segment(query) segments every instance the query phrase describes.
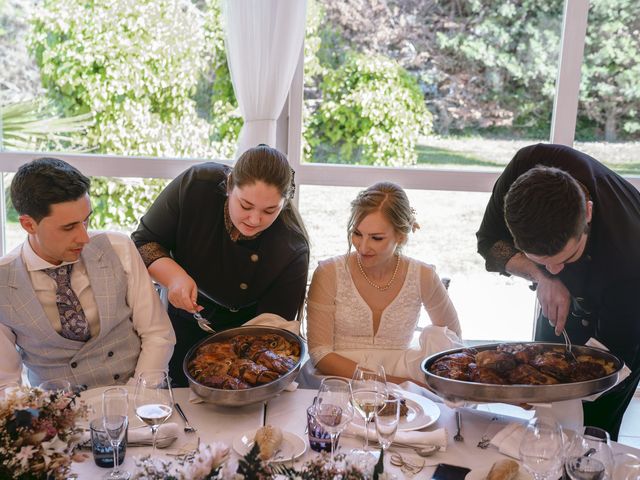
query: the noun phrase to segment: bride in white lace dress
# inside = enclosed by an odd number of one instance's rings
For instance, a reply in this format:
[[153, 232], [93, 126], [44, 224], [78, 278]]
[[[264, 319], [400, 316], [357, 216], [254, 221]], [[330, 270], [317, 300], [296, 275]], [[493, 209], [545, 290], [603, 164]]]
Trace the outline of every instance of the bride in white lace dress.
[[[307, 300], [307, 314], [309, 354], [318, 374], [352, 377], [356, 363], [384, 364], [389, 382], [400, 383], [406, 380], [420, 382], [425, 379], [419, 368], [420, 361], [427, 355], [446, 348], [452, 348], [459, 345], [460, 327], [456, 311], [433, 266], [402, 255], [401, 248], [408, 240], [408, 235], [418, 227], [406, 194], [402, 188], [390, 182], [380, 182], [362, 191], [352, 203], [349, 224], [349, 253], [320, 262], [314, 273]], [[418, 347], [410, 348], [422, 306], [424, 306], [433, 325], [423, 330]]]

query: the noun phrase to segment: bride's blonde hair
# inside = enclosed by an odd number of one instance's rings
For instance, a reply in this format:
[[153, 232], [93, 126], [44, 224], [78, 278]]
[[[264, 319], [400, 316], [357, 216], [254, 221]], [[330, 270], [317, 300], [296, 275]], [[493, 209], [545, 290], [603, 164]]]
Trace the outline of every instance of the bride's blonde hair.
[[352, 246], [351, 238], [354, 230], [367, 215], [379, 211], [392, 225], [396, 233], [401, 235], [404, 239], [398, 247], [398, 249], [407, 242], [408, 234], [420, 228], [415, 217], [415, 210], [411, 207], [405, 191], [398, 185], [392, 182], [385, 181], [376, 183], [361, 191], [351, 203], [351, 214], [348, 223], [347, 231], [349, 252]]

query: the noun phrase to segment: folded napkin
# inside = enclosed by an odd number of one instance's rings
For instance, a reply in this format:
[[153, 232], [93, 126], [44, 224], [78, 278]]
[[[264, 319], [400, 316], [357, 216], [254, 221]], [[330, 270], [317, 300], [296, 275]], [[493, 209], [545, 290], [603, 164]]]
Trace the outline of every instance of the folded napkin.
[[[618, 379], [615, 385], [610, 388], [612, 388], [620, 383], [624, 380], [631, 374], [631, 370], [627, 366], [626, 364], [623, 364], [623, 368], [619, 371]], [[610, 350], [603, 344], [594, 338], [590, 338], [585, 344], [587, 346], [599, 348], [608, 351]], [[604, 391], [584, 398], [583, 400], [588, 401], [593, 401], [606, 392], [606, 390]]]
[[[394, 439], [395, 442], [416, 446], [435, 445], [440, 447], [440, 451], [445, 451], [447, 444], [447, 433], [445, 428], [441, 428], [436, 430], [427, 432], [419, 431], [398, 431]], [[347, 428], [345, 433], [365, 438], [365, 427], [354, 422], [351, 422]], [[369, 427], [369, 438], [376, 438], [375, 427]]]
[[[181, 428], [175, 423], [171, 422], [160, 425], [158, 429], [156, 444], [157, 448], [165, 448], [172, 444], [177, 438]], [[152, 433], [150, 427], [143, 427], [129, 428], [127, 434], [127, 444], [131, 446], [152, 445], [153, 441]], [[83, 444], [89, 442], [90, 446], [90, 432], [87, 430], [82, 433], [79, 444]]]
[[496, 446], [500, 453], [519, 459], [519, 447], [527, 427], [520, 423], [512, 422], [514, 423], [510, 423], [497, 433], [496, 433], [489, 444]]

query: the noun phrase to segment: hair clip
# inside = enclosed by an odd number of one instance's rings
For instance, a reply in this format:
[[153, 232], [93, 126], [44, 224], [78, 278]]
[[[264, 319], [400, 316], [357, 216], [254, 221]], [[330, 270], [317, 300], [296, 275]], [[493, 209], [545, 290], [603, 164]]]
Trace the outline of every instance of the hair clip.
[[291, 177], [290, 188], [290, 192], [289, 197], [290, 199], [294, 198], [296, 189], [295, 180], [295, 171], [294, 169], [290, 167]]

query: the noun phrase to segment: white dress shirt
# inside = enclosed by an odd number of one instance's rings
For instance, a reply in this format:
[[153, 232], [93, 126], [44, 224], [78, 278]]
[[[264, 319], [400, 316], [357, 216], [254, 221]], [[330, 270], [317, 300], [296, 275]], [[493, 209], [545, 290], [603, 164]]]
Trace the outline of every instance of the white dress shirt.
[[[121, 263], [127, 278], [127, 304], [132, 308], [132, 320], [133, 326], [141, 341], [141, 349], [136, 368], [136, 375], [141, 371], [152, 369], [165, 369], [172, 354], [175, 341], [175, 335], [167, 314], [153, 285], [150, 277], [135, 246], [129, 237], [124, 234], [116, 232], [91, 232], [90, 236], [105, 233]], [[56, 300], [56, 282], [43, 270], [56, 267], [37, 255], [27, 240], [11, 252], [0, 259], [0, 266], [14, 261], [20, 254], [29, 274], [35, 294], [52, 326], [59, 334], [62, 330]], [[64, 262], [60, 265], [75, 263], [71, 275], [71, 286], [80, 301], [89, 325], [91, 337], [96, 336], [100, 331], [100, 321], [98, 309], [84, 263], [81, 258], [75, 262]], [[22, 362], [15, 344], [16, 337], [11, 330], [0, 323], [0, 351], [4, 352], [3, 360], [0, 364], [0, 385], [21, 381]]]

